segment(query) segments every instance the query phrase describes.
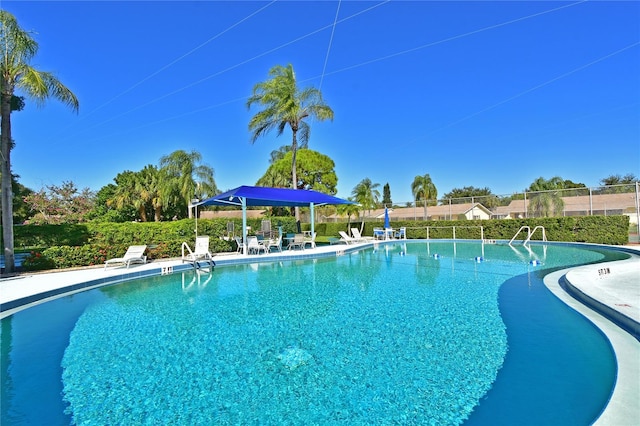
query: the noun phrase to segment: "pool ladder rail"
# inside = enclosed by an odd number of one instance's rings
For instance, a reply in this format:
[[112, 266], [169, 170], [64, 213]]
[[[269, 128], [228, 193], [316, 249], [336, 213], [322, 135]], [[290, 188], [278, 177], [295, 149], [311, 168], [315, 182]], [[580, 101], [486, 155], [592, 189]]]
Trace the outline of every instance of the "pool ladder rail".
[[524, 240], [523, 245], [525, 245], [530, 242], [531, 239], [537, 230], [541, 230], [542, 236], [542, 241], [547, 241], [545, 229], [543, 226], [537, 226], [532, 229], [531, 231], [531, 227], [525, 225], [521, 227], [511, 240], [509, 241], [509, 245], [511, 245], [520, 233], [525, 230], [527, 231], [527, 238]]
[[209, 252], [208, 245], [208, 237], [196, 237], [203, 239], [205, 242], [200, 245], [196, 241], [196, 248], [192, 251], [187, 243], [183, 242], [181, 247], [182, 255], [182, 261], [183, 263], [187, 262], [191, 264], [196, 271], [203, 268], [202, 262], [208, 264], [204, 268], [208, 267], [211, 272], [216, 265], [215, 261], [213, 259], [213, 255]]

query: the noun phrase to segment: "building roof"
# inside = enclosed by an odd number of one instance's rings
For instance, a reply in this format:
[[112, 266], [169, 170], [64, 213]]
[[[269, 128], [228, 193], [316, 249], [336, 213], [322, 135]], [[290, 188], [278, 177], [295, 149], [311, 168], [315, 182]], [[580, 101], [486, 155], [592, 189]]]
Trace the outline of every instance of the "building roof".
[[[616, 193], [614, 194], [601, 194], [591, 195], [562, 197], [565, 212], [574, 211], [607, 210], [617, 210], [634, 209], [635, 203], [635, 193]], [[508, 206], [502, 206], [501, 211], [507, 211], [507, 214], [513, 212], [523, 212], [528, 209], [529, 199], [525, 200], [512, 200]], [[497, 209], [493, 209], [495, 215]]]

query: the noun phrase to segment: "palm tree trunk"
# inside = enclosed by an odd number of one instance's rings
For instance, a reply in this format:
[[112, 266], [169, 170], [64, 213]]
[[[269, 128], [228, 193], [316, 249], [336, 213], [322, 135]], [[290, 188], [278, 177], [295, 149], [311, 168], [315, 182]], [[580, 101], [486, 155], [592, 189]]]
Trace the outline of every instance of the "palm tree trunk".
[[[297, 190], [297, 172], [296, 165], [297, 143], [297, 128], [292, 126], [292, 188]], [[300, 216], [299, 207], [296, 206], [294, 209], [296, 222], [300, 222]]]
[[141, 219], [142, 222], [147, 222], [146, 207], [143, 205], [138, 209]]
[[[13, 273], [15, 269], [14, 246], [13, 219], [13, 198], [11, 182], [12, 178], [11, 171], [10, 153], [11, 149], [11, 124], [10, 120], [11, 108], [11, 94], [7, 93], [3, 90], [0, 96], [1, 137], [0, 146], [1, 174], [2, 174], [1, 183], [2, 218], [3, 240], [3, 248], [5, 267], [5, 273]], [[7, 82], [3, 81], [3, 85]]]

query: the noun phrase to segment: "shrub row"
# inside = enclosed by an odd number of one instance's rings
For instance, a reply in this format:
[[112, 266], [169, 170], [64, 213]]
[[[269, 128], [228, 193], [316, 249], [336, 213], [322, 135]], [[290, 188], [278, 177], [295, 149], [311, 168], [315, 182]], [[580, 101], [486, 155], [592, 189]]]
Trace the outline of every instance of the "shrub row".
[[[144, 244], [148, 246], [147, 255], [149, 259], [180, 257], [182, 243], [186, 242], [193, 248], [196, 223], [192, 218], [178, 221], [142, 223], [98, 223], [51, 225], [24, 225], [15, 227], [15, 247], [32, 250], [22, 266], [26, 270], [35, 270], [96, 265], [104, 264], [106, 259], [121, 257], [129, 245]], [[481, 239], [480, 225], [482, 226], [485, 239], [511, 239], [522, 226], [544, 226], [548, 241], [582, 242], [621, 245], [628, 243], [629, 218], [625, 216], [582, 216], [515, 220], [403, 221], [391, 222], [392, 228], [407, 227], [407, 238], [413, 239], [432, 238], [453, 238], [453, 227], [456, 239]], [[201, 219], [197, 221], [198, 234], [211, 236], [210, 247], [213, 252], [226, 252], [235, 250], [235, 244], [227, 231], [227, 223], [233, 222], [236, 236], [241, 234], [241, 220], [215, 219]], [[362, 222], [341, 223], [317, 223], [314, 228], [319, 237], [337, 237], [340, 231], [346, 231], [351, 227], [361, 228]], [[280, 225], [284, 234], [298, 231], [293, 217], [272, 218], [272, 230], [276, 231]], [[373, 235], [373, 228], [382, 226], [382, 222], [365, 222], [362, 235]], [[254, 230], [261, 230], [261, 219], [248, 219], [246, 224]], [[537, 241], [543, 236], [539, 231], [532, 238]], [[310, 224], [302, 224], [301, 230], [310, 230]], [[527, 238], [523, 232], [518, 239]]]

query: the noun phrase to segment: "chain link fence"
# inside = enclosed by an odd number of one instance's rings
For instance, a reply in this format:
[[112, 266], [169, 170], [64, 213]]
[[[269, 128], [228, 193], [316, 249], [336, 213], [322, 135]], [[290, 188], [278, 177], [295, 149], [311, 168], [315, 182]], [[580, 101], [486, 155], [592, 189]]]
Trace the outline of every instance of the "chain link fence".
[[[495, 195], [453, 198], [444, 198], [436, 200], [421, 200], [396, 203], [388, 207], [390, 220], [414, 220], [418, 221], [443, 220], [453, 220], [516, 219], [544, 217], [606, 215], [625, 215], [629, 217], [630, 227], [629, 242], [637, 242], [640, 231], [640, 181], [630, 184], [516, 193], [505, 195]], [[357, 217], [340, 214], [334, 206], [327, 206], [315, 219], [324, 222], [345, 222], [349, 220], [380, 221], [384, 216], [384, 206], [359, 212]]]

